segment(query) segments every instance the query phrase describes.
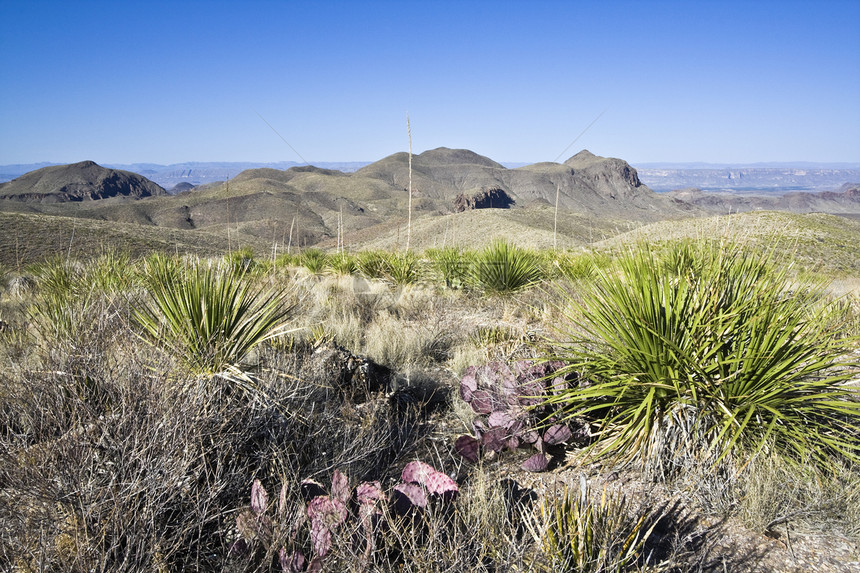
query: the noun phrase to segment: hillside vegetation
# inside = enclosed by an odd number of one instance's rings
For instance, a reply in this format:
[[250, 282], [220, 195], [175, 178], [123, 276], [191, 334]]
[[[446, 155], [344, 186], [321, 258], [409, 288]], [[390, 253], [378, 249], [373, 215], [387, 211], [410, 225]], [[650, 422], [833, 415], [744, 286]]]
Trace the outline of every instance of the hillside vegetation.
[[[221, 184], [211, 184], [173, 196], [127, 197], [118, 192], [103, 200], [95, 190], [110, 170], [94, 175], [91, 162], [40, 169], [3, 186], [10, 191], [0, 195], [0, 210], [98, 219], [170, 228], [221, 231], [232, 225], [248, 235], [287, 245], [308, 246], [343, 235], [352, 244], [376, 228], [381, 235], [394, 225], [406, 226], [408, 195], [408, 154], [397, 153], [349, 174], [307, 166], [281, 170], [263, 168], [246, 171]], [[413, 208], [416, 216], [437, 217], [454, 213], [464, 199], [492, 190], [505, 196], [513, 211], [531, 211], [527, 218], [540, 220], [540, 227], [551, 226], [555, 215], [540, 207], [559, 205], [564, 217], [596, 218], [605, 221], [650, 221], [694, 215], [700, 210], [654, 193], [639, 182], [635, 170], [621, 160], [602, 158], [583, 151], [563, 164], [545, 163], [510, 169], [471, 151], [440, 148], [415, 155], [412, 164]], [[56, 178], [61, 167], [69, 180], [91, 179], [92, 200], [48, 202], [24, 191], [37, 183], [41, 193], [60, 197], [68, 186]]]

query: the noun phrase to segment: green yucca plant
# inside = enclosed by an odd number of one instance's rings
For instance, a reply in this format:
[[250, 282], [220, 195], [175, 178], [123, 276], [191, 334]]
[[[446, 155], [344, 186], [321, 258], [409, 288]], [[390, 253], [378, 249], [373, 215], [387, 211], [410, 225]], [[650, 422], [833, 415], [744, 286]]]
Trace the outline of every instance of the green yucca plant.
[[286, 253], [282, 253], [275, 258], [274, 265], [276, 268], [280, 268], [291, 267], [297, 265], [298, 256], [294, 254]]
[[499, 293], [512, 292], [518, 291], [534, 285], [542, 279], [541, 265], [539, 257], [532, 252], [521, 248], [502, 240], [496, 240], [484, 249], [476, 253], [470, 267], [470, 280], [473, 286], [484, 291]]
[[[561, 496], [545, 496], [539, 506], [537, 515], [528, 523], [528, 527], [543, 553], [534, 565], [536, 569], [555, 572], [578, 573], [597, 573], [631, 571], [644, 566], [648, 556], [643, 554], [646, 543], [658, 521], [651, 511], [640, 512], [634, 511], [626, 497], [619, 492], [609, 493], [605, 487], [599, 501], [592, 499], [586, 480], [581, 475], [579, 491], [570, 491], [566, 485]], [[660, 565], [647, 570], [654, 571], [661, 570]]]
[[356, 261], [359, 272], [367, 279], [384, 279], [387, 275], [387, 268], [388, 254], [382, 251], [363, 251], [358, 254]]
[[291, 308], [283, 291], [266, 292], [228, 267], [199, 262], [180, 265], [170, 259], [155, 257], [145, 262], [145, 277], [150, 301], [135, 311], [136, 318], [151, 340], [164, 343], [178, 355], [193, 371], [206, 374], [217, 373], [236, 365], [256, 345], [283, 332], [283, 321]]
[[302, 252], [298, 259], [298, 263], [309, 271], [314, 274], [320, 274], [324, 272], [328, 266], [329, 262], [329, 256], [322, 250], [315, 248], [311, 248]]
[[94, 304], [97, 298], [92, 282], [92, 277], [86, 277], [84, 265], [61, 256], [55, 256], [29, 268], [35, 277], [37, 288], [36, 298], [27, 313], [35, 329], [45, 342], [75, 345], [79, 343], [82, 334], [89, 325]]
[[229, 266], [238, 274], [242, 274], [254, 270], [257, 263], [254, 258], [253, 250], [248, 247], [245, 247], [232, 252], [225, 256], [225, 263]]
[[107, 293], [122, 293], [134, 284], [135, 276], [134, 266], [128, 253], [112, 250], [107, 250], [86, 266], [86, 274], [95, 289]]
[[428, 249], [424, 254], [429, 260], [431, 271], [442, 280], [447, 288], [460, 288], [464, 287], [468, 280], [471, 255], [467, 252], [462, 252], [459, 248], [450, 247], [442, 249]]
[[402, 285], [413, 284], [419, 281], [423, 275], [423, 267], [422, 262], [417, 255], [411, 252], [391, 253], [386, 260], [386, 274], [388, 279], [398, 285]]
[[62, 296], [66, 296], [75, 289], [80, 287], [81, 280], [83, 273], [83, 266], [60, 255], [57, 255], [30, 266], [29, 270], [34, 275], [39, 293]]
[[662, 475], [678, 468], [681, 459], [714, 464], [734, 458], [741, 466], [763, 449], [774, 449], [788, 458], [826, 465], [832, 454], [860, 459], [860, 402], [855, 388], [845, 385], [856, 373], [858, 364], [845, 358], [854, 341], [824, 297], [821, 285], [797, 287], [790, 281], [785, 268], [775, 269], [767, 258], [746, 252], [737, 245], [702, 244], [681, 246], [659, 258], [645, 245], [620, 257], [617, 272], [599, 272], [597, 281], [580, 293], [581, 303], [570, 301], [572, 310], [566, 313], [570, 323], [559, 358], [582, 375], [586, 383], [547, 400], [565, 406], [569, 416], [586, 416], [597, 426], [597, 440], [583, 453], [625, 461], [638, 458]]
[[355, 256], [350, 254], [342, 253], [329, 257], [329, 265], [336, 274], [343, 275], [351, 275], [358, 272], [358, 265]]
[[575, 255], [566, 253], [554, 259], [552, 272], [554, 276], [560, 276], [572, 281], [577, 280], [591, 280], [596, 276], [598, 269], [607, 267], [609, 264], [609, 257], [602, 254], [583, 254]]
[[84, 335], [93, 325], [93, 315], [98, 312], [98, 306], [102, 301], [95, 292], [78, 290], [74, 294], [70, 291], [65, 293], [50, 290], [39, 293], [34, 303], [28, 310], [27, 315], [42, 340], [53, 345], [59, 345], [75, 347], [85, 345]]

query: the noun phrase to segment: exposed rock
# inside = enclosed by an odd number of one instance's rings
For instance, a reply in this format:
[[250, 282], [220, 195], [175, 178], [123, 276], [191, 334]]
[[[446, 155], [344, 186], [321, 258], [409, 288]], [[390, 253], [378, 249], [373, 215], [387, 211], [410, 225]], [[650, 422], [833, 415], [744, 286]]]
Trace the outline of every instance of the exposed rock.
[[639, 194], [641, 189], [645, 189], [639, 178], [636, 170], [625, 161], [615, 158], [606, 158], [594, 155], [587, 150], [583, 150], [567, 160], [564, 165], [572, 168], [575, 176], [581, 180], [590, 184], [593, 189], [599, 193], [612, 199], [629, 198]]
[[844, 183], [838, 191], [826, 191], [819, 193], [820, 198], [839, 201], [849, 201], [860, 202], [860, 183]]
[[724, 192], [707, 192], [700, 189], [683, 189], [661, 194], [676, 200], [717, 213], [727, 213], [760, 210], [777, 210], [801, 213], [819, 212], [843, 214], [860, 214], [860, 184], [843, 184], [838, 191], [810, 192], [794, 192], [776, 195], [762, 194], [747, 194]]
[[326, 344], [315, 349], [304, 364], [302, 371], [309, 380], [330, 385], [359, 402], [365, 400], [373, 393], [392, 391], [396, 385], [394, 376], [390, 369], [365, 357], [355, 355], [344, 348], [335, 344]]
[[516, 202], [502, 189], [498, 188], [492, 188], [488, 189], [483, 189], [470, 195], [461, 192], [454, 200], [454, 208], [456, 212], [461, 212], [474, 209], [497, 208], [507, 209]]

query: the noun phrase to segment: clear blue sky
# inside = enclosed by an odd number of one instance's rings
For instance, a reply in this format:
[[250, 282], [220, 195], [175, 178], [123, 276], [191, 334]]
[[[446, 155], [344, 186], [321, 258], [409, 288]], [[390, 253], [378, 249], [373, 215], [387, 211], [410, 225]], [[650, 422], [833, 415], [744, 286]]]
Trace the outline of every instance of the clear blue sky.
[[860, 161], [860, 1], [657, 1], [410, 2], [181, 2], [1, 0], [0, 13], [0, 164], [92, 160], [102, 163], [209, 161], [302, 161], [259, 117], [263, 117], [308, 161], [370, 161], [407, 148], [406, 113], [410, 115], [415, 153], [441, 146], [471, 149], [499, 161], [553, 161], [589, 123], [607, 111], [561, 159], [581, 149], [634, 162]]

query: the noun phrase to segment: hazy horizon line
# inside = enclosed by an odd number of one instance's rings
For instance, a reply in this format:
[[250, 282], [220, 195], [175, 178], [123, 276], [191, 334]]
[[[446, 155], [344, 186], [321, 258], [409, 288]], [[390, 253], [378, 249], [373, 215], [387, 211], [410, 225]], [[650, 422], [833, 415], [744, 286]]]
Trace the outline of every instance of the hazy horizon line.
[[[714, 169], [737, 168], [803, 168], [860, 169], [860, 162], [795, 160], [791, 161], [718, 162], [702, 161], [644, 161], [640, 162], [625, 160], [632, 166], [645, 169]], [[247, 164], [266, 165], [286, 165], [290, 167], [308, 165], [356, 164], [367, 165], [380, 161], [376, 160], [313, 160], [306, 162], [291, 160], [265, 161], [255, 160], [194, 160], [165, 163], [150, 161], [120, 162], [108, 161], [103, 162], [93, 161], [107, 167], [118, 168], [135, 166], [170, 167], [188, 165], [222, 165], [226, 166]], [[0, 163], [0, 168], [19, 167], [41, 167], [72, 164], [92, 159], [81, 159], [77, 161], [65, 162], [43, 161]], [[544, 163], [551, 161], [497, 161], [502, 165], [509, 168]]]

